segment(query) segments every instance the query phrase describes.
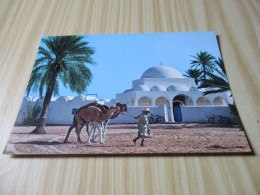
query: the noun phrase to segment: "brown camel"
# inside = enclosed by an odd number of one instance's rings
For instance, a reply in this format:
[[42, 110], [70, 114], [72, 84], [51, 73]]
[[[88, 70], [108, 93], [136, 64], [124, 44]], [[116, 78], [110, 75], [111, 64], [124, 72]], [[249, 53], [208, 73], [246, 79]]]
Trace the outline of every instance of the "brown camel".
[[[93, 102], [88, 104], [84, 106], [79, 108], [74, 115], [74, 119], [73, 121], [75, 120], [75, 116], [77, 116], [79, 112], [82, 112], [80, 111], [86, 109], [90, 106], [94, 106], [97, 107], [101, 109], [103, 114], [105, 114], [109, 109], [109, 107], [108, 106], [99, 104], [97, 101], [95, 101]], [[86, 123], [86, 122], [87, 121], [82, 120], [81, 122], [81, 126], [79, 134], [81, 131], [81, 130]], [[88, 128], [86, 129], [88, 136], [89, 134], [89, 129]], [[87, 122], [88, 125], [90, 123], [88, 122]]]
[[[116, 103], [116, 107], [117, 106], [120, 108], [119, 111], [113, 113], [111, 117], [103, 122], [105, 123], [101, 125], [103, 126], [103, 128], [102, 135], [105, 141], [105, 133], [106, 127], [110, 119], [114, 119], [119, 116], [122, 112], [127, 112], [127, 105], [125, 104], [120, 103]], [[94, 129], [92, 141], [94, 142], [96, 138], [99, 134], [99, 131], [95, 136], [95, 129]], [[86, 125], [86, 130], [89, 135], [89, 122], [87, 122]], [[104, 105], [99, 105], [102, 106], [106, 106]], [[104, 109], [106, 109], [105, 107]]]
[[[94, 128], [98, 128], [99, 130], [99, 132], [101, 132], [102, 121], [108, 120], [113, 114], [115, 112], [117, 112], [121, 109], [118, 107], [110, 107], [108, 111], [104, 114], [100, 108], [94, 106], [90, 106], [83, 109], [79, 109], [81, 110], [75, 114], [73, 123], [70, 127], [68, 131], [67, 135], [64, 141], [66, 143], [68, 140], [69, 135], [71, 131], [74, 127], [76, 128], [76, 132], [78, 139], [79, 142], [81, 142], [80, 135], [81, 125], [81, 121], [89, 122], [93, 122], [93, 126], [89, 133], [89, 137], [88, 141], [90, 144], [90, 140], [91, 134]], [[100, 143], [103, 143], [102, 133], [100, 133], [100, 139]]]

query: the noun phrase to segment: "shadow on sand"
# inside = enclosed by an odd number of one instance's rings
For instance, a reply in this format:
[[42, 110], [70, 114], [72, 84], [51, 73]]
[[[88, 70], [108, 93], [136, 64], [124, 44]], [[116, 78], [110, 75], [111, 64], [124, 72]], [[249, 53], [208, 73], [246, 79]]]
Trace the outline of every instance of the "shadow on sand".
[[25, 144], [40, 145], [54, 145], [65, 144], [63, 142], [53, 141], [54, 142], [42, 141], [32, 141], [28, 142], [15, 142], [11, 144]]

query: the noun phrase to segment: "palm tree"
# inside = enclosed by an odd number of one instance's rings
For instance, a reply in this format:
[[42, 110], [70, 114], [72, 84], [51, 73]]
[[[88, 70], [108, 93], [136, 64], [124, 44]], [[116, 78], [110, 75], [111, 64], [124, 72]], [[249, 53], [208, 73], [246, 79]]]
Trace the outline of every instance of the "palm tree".
[[[226, 72], [223, 61], [221, 58], [217, 58], [219, 59], [215, 60], [215, 63], [218, 68], [216, 71], [219, 74], [214, 74], [210, 73], [208, 74], [208, 78], [204, 80], [203, 81], [199, 87], [200, 88], [214, 88], [211, 90], [209, 90], [203, 93], [203, 95], [207, 95], [208, 94], [224, 92], [229, 91], [231, 92], [231, 89], [228, 80]], [[243, 130], [244, 128], [240, 118], [235, 102], [233, 104], [229, 104], [229, 107], [231, 111], [231, 114], [235, 116], [237, 118], [238, 122], [242, 128]], [[232, 92], [231, 95], [229, 96], [232, 96]]]
[[195, 55], [197, 56], [191, 56], [195, 59], [191, 61], [192, 66], [190, 67], [192, 68], [194, 67], [200, 69], [202, 71], [203, 75], [203, 79], [207, 79], [206, 78], [207, 73], [211, 73], [215, 69], [215, 65], [214, 63], [215, 57], [213, 56], [209, 53], [205, 51], [204, 52], [200, 51], [200, 52]]
[[54, 92], [54, 95], [58, 95], [59, 91], [59, 81], [61, 81], [65, 87], [69, 87], [70, 90], [79, 94], [83, 92], [90, 83], [92, 78], [92, 74], [90, 70], [85, 64], [95, 64], [91, 56], [94, 52], [94, 49], [88, 46], [89, 43], [84, 41], [82, 36], [56, 36], [54, 37], [48, 37], [41, 40], [42, 45], [39, 48], [37, 56], [29, 82], [27, 88], [27, 97], [32, 89], [35, 93], [38, 89], [41, 99], [44, 91], [45, 91], [45, 95], [41, 112], [40, 117], [36, 126], [32, 133], [42, 134], [46, 134], [45, 128], [46, 116], [53, 92]]
[[215, 69], [216, 73], [218, 73], [219, 74], [207, 73], [208, 77], [208, 78], [201, 80], [203, 81], [199, 87], [200, 88], [214, 88], [214, 89], [204, 92], [203, 95], [205, 95], [215, 93], [219, 93], [227, 91], [231, 91], [230, 87], [226, 73], [223, 61], [221, 58], [217, 58], [219, 59], [215, 60], [215, 63], [219, 69]]
[[200, 80], [202, 73], [200, 70], [196, 69], [188, 69], [186, 72], [185, 70], [186, 74], [187, 75], [183, 75], [189, 78], [194, 78], [195, 80], [196, 85], [198, 85], [198, 83]]

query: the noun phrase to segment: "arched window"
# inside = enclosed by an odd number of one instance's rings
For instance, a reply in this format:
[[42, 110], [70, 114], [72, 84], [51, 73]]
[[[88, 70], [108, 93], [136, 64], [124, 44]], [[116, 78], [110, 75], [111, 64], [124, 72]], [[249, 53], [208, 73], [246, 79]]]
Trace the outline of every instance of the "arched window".
[[206, 105], [210, 105], [210, 103], [208, 99], [204, 97], [199, 97], [196, 102], [197, 105], [204, 105], [205, 106]]
[[138, 106], [151, 106], [151, 100], [147, 97], [143, 97], [139, 99], [138, 102]]
[[213, 101], [213, 105], [227, 106], [227, 102], [222, 98], [220, 97], [216, 97]]
[[186, 106], [193, 106], [194, 104], [192, 100], [189, 96], [184, 95], [180, 94], [182, 95], [178, 95], [174, 97], [173, 102], [175, 101], [180, 102]]
[[165, 103], [168, 108], [169, 104], [168, 100], [164, 97], [160, 97], [156, 99], [155, 104], [157, 106], [165, 105]]

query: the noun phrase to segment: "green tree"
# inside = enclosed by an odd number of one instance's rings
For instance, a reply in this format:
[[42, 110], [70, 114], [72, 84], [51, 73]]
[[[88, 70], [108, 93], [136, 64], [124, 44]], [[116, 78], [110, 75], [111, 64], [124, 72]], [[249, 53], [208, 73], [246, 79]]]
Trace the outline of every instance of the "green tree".
[[197, 56], [191, 56], [195, 59], [191, 61], [191, 68], [193, 68], [200, 69], [203, 75], [203, 79], [207, 79], [206, 78], [207, 73], [210, 73], [214, 71], [215, 67], [215, 62], [214, 64], [215, 57], [213, 56], [209, 53], [205, 51], [204, 52], [200, 51], [200, 52], [195, 55]]
[[196, 82], [197, 86], [201, 78], [202, 74], [202, 72], [200, 70], [196, 69], [188, 69], [186, 72], [185, 70], [186, 74], [187, 75], [183, 75], [189, 78], [194, 78], [195, 80], [195, 84]]
[[223, 61], [221, 58], [216, 59], [214, 62], [218, 68], [215, 69], [215, 70], [217, 74], [213, 73], [207, 73], [208, 78], [204, 79], [202, 79], [201, 86], [200, 84], [199, 88], [214, 88], [211, 90], [209, 90], [203, 93], [203, 95], [205, 95], [215, 93], [219, 93], [227, 91], [231, 91], [230, 87], [226, 73]]
[[61, 81], [65, 87], [69, 87], [70, 90], [79, 94], [83, 92], [90, 83], [92, 79], [92, 74], [90, 70], [86, 65], [89, 64], [95, 64], [91, 56], [94, 52], [94, 49], [88, 46], [89, 43], [83, 40], [83, 36], [55, 36], [41, 39], [41, 45], [39, 48], [37, 56], [29, 82], [27, 88], [27, 97], [32, 89], [34, 92], [38, 91], [41, 98], [44, 91], [45, 94], [40, 116], [36, 128], [31, 132], [38, 134], [45, 134], [46, 132], [45, 128], [46, 118], [47, 111], [51, 100], [52, 94], [58, 95], [59, 91], [59, 81]]
[[[219, 59], [215, 60], [215, 63], [217, 67], [216, 72], [218, 74], [208, 73], [208, 78], [204, 80], [203, 81], [199, 87], [200, 88], [214, 88], [203, 93], [203, 95], [205, 95], [215, 93], [219, 93], [229, 91], [231, 92], [231, 90], [228, 79], [226, 73], [223, 60], [221, 58], [217, 58]], [[237, 123], [241, 126], [242, 130], [244, 128], [239, 115], [235, 102], [233, 104], [229, 104], [229, 107], [232, 115], [237, 119]], [[231, 95], [229, 96], [232, 96], [232, 92]]]

